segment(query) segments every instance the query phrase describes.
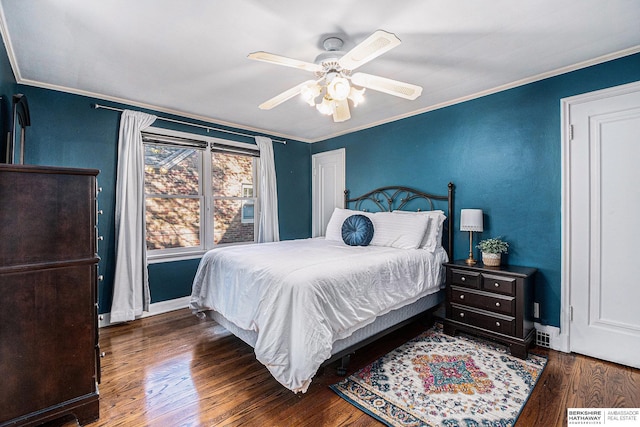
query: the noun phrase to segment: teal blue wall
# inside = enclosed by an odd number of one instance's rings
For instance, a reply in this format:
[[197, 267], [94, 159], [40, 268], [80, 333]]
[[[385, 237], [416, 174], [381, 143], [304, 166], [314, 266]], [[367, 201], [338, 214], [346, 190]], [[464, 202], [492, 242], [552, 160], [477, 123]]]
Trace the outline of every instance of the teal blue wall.
[[[2, 124], [9, 122], [9, 103], [5, 101], [15, 93], [24, 93], [28, 99], [32, 125], [27, 129], [25, 163], [31, 164], [100, 169], [98, 180], [103, 191], [99, 196], [99, 204], [104, 213], [99, 220], [99, 232], [104, 238], [99, 247], [100, 271], [105, 278], [99, 289], [100, 313], [110, 312], [115, 264], [114, 220], [115, 198], [115, 185], [118, 133], [120, 114], [113, 111], [91, 108], [92, 103], [106, 104], [119, 108], [141, 109], [134, 107], [106, 102], [82, 96], [16, 84], [4, 47], [0, 51], [0, 91], [2, 106], [6, 114], [2, 113]], [[309, 238], [311, 225], [310, 200], [310, 177], [309, 144], [289, 140], [286, 145], [274, 143], [274, 153], [278, 186], [281, 239]], [[189, 295], [192, 281], [199, 259], [149, 265], [149, 272], [152, 302], [164, 301]], [[159, 121], [155, 121], [154, 126], [252, 143], [252, 139], [190, 127]], [[147, 110], [142, 111], [161, 116], [193, 122], [192, 120]]]
[[[467, 258], [469, 245], [468, 234], [459, 232], [459, 209], [464, 208], [482, 208], [485, 214], [485, 230], [474, 239], [502, 236], [512, 244], [507, 260], [511, 264], [537, 267], [536, 299], [541, 305], [541, 323], [559, 327], [561, 294], [561, 125], [560, 102], [561, 98], [640, 80], [640, 54], [638, 54], [541, 81], [312, 145], [312, 154], [344, 147], [346, 151], [347, 187], [354, 196], [383, 185], [405, 185], [428, 191], [446, 193], [446, 185], [450, 180], [456, 184], [454, 218], [455, 258]], [[430, 96], [426, 90], [421, 96]]]

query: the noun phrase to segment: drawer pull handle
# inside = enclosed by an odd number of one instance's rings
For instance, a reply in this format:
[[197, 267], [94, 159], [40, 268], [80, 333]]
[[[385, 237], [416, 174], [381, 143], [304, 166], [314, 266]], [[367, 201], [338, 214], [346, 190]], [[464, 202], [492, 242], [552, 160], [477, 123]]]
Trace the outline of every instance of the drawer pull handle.
[[495, 284], [494, 282], [494, 286], [497, 287], [495, 288], [500, 287], [500, 284], [496, 282]]
[[460, 294], [460, 299], [462, 299], [462, 301], [465, 297], [463, 293], [461, 296]]
[[500, 307], [501, 306], [500, 302], [497, 302], [495, 303], [496, 307]]
[[500, 322], [496, 322], [496, 326], [499, 327], [501, 326]]
[[460, 317], [464, 317], [465, 314], [461, 312], [460, 315]]
[[463, 277], [461, 277], [461, 281], [464, 282], [466, 281], [466, 279], [463, 275]]

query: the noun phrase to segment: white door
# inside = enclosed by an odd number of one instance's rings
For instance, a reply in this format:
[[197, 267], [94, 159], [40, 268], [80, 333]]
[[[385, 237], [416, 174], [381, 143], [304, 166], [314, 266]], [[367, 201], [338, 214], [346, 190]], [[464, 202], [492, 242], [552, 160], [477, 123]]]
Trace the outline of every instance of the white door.
[[568, 254], [570, 298], [569, 317], [570, 328], [569, 343], [571, 351], [630, 366], [640, 368], [640, 261], [638, 257], [640, 245], [640, 84], [633, 84], [568, 99], [568, 117], [572, 129], [567, 156], [569, 198], [564, 213], [570, 220], [564, 224], [569, 241], [564, 244]]
[[345, 148], [316, 154], [312, 156], [312, 237], [324, 236], [327, 224], [335, 207], [344, 207], [345, 173]]

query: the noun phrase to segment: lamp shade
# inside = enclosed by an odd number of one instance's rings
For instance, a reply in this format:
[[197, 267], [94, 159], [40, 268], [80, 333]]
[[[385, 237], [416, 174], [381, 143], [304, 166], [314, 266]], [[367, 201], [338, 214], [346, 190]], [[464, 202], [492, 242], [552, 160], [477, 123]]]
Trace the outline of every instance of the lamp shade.
[[460, 231], [464, 231], [483, 232], [483, 211], [480, 209], [462, 209], [461, 212], [460, 227]]
[[342, 77], [335, 77], [327, 86], [327, 91], [331, 98], [335, 100], [341, 101], [347, 99], [351, 89], [348, 80]]

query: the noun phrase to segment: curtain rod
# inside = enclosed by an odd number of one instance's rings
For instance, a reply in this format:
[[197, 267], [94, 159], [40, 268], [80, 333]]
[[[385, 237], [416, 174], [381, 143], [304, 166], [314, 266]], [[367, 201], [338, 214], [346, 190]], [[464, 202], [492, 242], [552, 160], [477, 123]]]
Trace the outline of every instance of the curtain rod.
[[[158, 117], [157, 116], [157, 120], [160, 120], [190, 126], [202, 128], [207, 130], [207, 132], [212, 130], [236, 135], [245, 137], [254, 138], [256, 135], [252, 135], [233, 131], [219, 128], [181, 121], [168, 118]], [[123, 109], [107, 106], [101, 105], [96, 103], [92, 105], [94, 109], [105, 109], [114, 111], [123, 112]], [[281, 143], [286, 145], [286, 141], [271, 138], [273, 142]]]

